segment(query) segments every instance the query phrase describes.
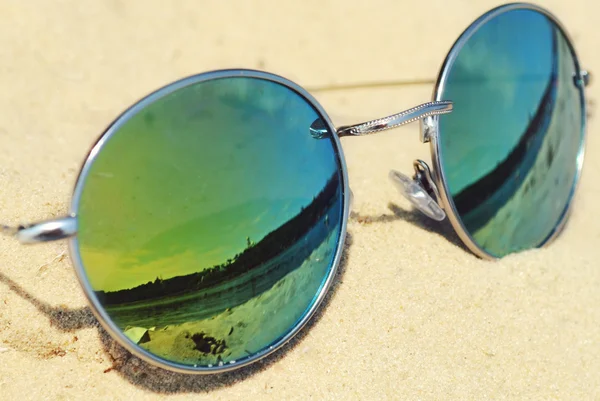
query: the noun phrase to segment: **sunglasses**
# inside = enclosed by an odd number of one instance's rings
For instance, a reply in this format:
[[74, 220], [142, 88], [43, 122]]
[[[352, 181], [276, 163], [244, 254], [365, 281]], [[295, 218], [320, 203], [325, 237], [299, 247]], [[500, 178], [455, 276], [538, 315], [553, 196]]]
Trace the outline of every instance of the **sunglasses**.
[[434, 220], [448, 219], [468, 248], [479, 257], [490, 259], [548, 244], [565, 226], [583, 163], [586, 112], [584, 90], [590, 75], [581, 69], [571, 41], [557, 19], [545, 10], [529, 4], [508, 4], [489, 11], [468, 27], [452, 47], [443, 64], [434, 90], [433, 101], [391, 116], [337, 129], [317, 101], [300, 86], [273, 74], [248, 70], [222, 70], [189, 77], [157, 90], [128, 109], [111, 124], [90, 151], [77, 179], [69, 216], [15, 228], [4, 226], [2, 230], [26, 244], [70, 238], [70, 250], [76, 273], [95, 314], [105, 329], [133, 354], [157, 366], [184, 373], [211, 373], [239, 368], [272, 353], [299, 332], [321, 303], [336, 273], [344, 244], [351, 197], [340, 137], [366, 135], [420, 120], [422, 142], [431, 144], [432, 169], [422, 160], [414, 161], [415, 176], [392, 171], [389, 178], [416, 208]]

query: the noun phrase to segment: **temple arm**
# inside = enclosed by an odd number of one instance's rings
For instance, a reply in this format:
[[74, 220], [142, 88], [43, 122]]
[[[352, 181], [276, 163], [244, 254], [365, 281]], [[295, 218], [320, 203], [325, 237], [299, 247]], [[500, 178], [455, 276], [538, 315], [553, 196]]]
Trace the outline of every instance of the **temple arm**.
[[27, 244], [59, 240], [76, 235], [76, 219], [73, 215], [56, 219], [44, 221], [32, 224], [26, 226], [12, 227], [4, 225], [0, 226], [2, 234], [13, 236], [22, 243]]

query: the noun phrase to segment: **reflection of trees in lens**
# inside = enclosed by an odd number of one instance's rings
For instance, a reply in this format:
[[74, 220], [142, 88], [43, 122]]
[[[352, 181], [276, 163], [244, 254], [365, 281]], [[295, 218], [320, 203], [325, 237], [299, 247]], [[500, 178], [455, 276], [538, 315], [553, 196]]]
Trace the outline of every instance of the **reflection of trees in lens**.
[[487, 22], [476, 31], [459, 51], [454, 62], [449, 68], [446, 84], [442, 89], [442, 98], [454, 101], [454, 112], [440, 119], [440, 152], [448, 186], [452, 194], [456, 194], [496, 167], [518, 143], [530, 120], [536, 111], [547, 85], [551, 70], [553, 25], [543, 15], [527, 10], [516, 10], [498, 16]]
[[[259, 267], [301, 241], [321, 220], [326, 228], [319, 236], [320, 242], [334, 230], [338, 227], [331, 222], [328, 214], [339, 205], [340, 197], [340, 184], [339, 175], [336, 171], [330, 178], [322, 190], [314, 197], [312, 202], [304, 207], [298, 214], [257, 242], [253, 241], [250, 237], [246, 237], [247, 246], [245, 250], [233, 256], [222, 263], [196, 273], [171, 278], [163, 280], [158, 277], [152, 282], [140, 285], [134, 288], [111, 292], [105, 291], [97, 291], [98, 298], [106, 306], [122, 306], [133, 303], [138, 303], [140, 308], [145, 308], [144, 303], [172, 298], [182, 297], [217, 286], [243, 275]], [[301, 247], [295, 258], [299, 263], [289, 263], [278, 266], [277, 270], [270, 273], [269, 281], [274, 282], [292, 270], [300, 266], [303, 260], [311, 254], [312, 246]], [[253, 292], [252, 297], [259, 295]], [[239, 303], [244, 301], [239, 299]], [[118, 316], [113, 317], [118, 320]]]
[[494, 169], [453, 197], [457, 210], [466, 226], [473, 232], [478, 230], [497, 214], [498, 210], [503, 207], [525, 182], [525, 178], [536, 162], [539, 151], [543, 144], [551, 122], [557, 99], [558, 85], [558, 64], [557, 37], [556, 31], [552, 29], [552, 70], [547, 85], [536, 111], [516, 146], [510, 151], [505, 159], [498, 163]]

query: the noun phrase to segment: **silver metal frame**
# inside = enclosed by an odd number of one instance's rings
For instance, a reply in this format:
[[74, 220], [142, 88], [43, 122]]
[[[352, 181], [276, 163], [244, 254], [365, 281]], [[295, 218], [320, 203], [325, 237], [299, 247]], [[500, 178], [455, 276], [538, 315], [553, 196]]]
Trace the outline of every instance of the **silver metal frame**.
[[[433, 93], [433, 101], [390, 116], [356, 125], [341, 127], [336, 130], [323, 108], [307, 91], [285, 78], [265, 72], [239, 69], [215, 71], [188, 77], [170, 84], [148, 95], [121, 114], [106, 130], [88, 154], [76, 183], [69, 217], [18, 227], [0, 226], [0, 233], [14, 236], [23, 243], [31, 243], [55, 240], [70, 237], [69, 247], [76, 274], [97, 318], [110, 335], [133, 354], [154, 365], [181, 373], [212, 373], [228, 371], [244, 366], [263, 358], [280, 348], [299, 332], [314, 314], [322, 302], [338, 269], [345, 239], [352, 195], [348, 183], [347, 169], [339, 137], [350, 135], [363, 135], [377, 132], [415, 121], [421, 120], [421, 142], [430, 142], [433, 166], [433, 172], [420, 160], [415, 161], [415, 181], [445, 212], [458, 235], [473, 253], [485, 259], [496, 259], [478, 245], [464, 227], [449, 193], [443, 169], [439, 145], [439, 116], [452, 111], [452, 103], [441, 99], [449, 72], [458, 54], [468, 39], [485, 23], [499, 14], [516, 9], [528, 9], [539, 12], [548, 17], [559, 28], [566, 38], [574, 58], [579, 76], [575, 77], [581, 88], [583, 139], [577, 159], [577, 175], [572, 193], [561, 219], [552, 233], [541, 246], [546, 245], [554, 240], [564, 228], [569, 216], [575, 191], [578, 185], [584, 157], [586, 116], [584, 87], [589, 83], [590, 75], [581, 69], [572, 41], [560, 22], [550, 13], [541, 7], [525, 3], [514, 3], [498, 7], [482, 15], [463, 32], [451, 49], [442, 65]], [[197, 368], [164, 360], [144, 350], [131, 342], [114, 324], [97, 298], [85, 274], [79, 248], [76, 215], [85, 181], [94, 160], [106, 142], [124, 123], [141, 110], [158, 99], [187, 86], [210, 80], [231, 77], [247, 77], [266, 80], [280, 84], [296, 92], [314, 107], [322, 117], [328, 130], [338, 135], [332, 135], [337, 151], [343, 176], [343, 215], [340, 236], [332, 268], [313, 306], [287, 335], [268, 349], [236, 362], [208, 368]], [[315, 128], [320, 133], [324, 127]]]
[[[473, 34], [492, 18], [509, 11], [521, 9], [536, 11], [546, 16], [558, 27], [567, 40], [570, 49], [576, 64], [576, 70], [579, 74], [578, 81], [581, 82], [582, 122], [583, 138], [577, 160], [577, 172], [573, 189], [566, 207], [561, 218], [553, 231], [538, 247], [543, 247], [552, 242], [560, 233], [564, 229], [570, 213], [574, 194], [578, 185], [583, 163], [585, 149], [586, 111], [584, 88], [589, 82], [589, 74], [582, 70], [571, 39], [566, 30], [555, 16], [548, 11], [538, 6], [527, 3], [512, 3], [497, 7], [484, 14], [472, 23], [460, 36], [454, 44], [442, 65], [433, 93], [433, 101], [439, 101], [444, 91], [449, 72], [460, 51]], [[434, 181], [439, 191], [441, 204], [447, 215], [453, 227], [461, 239], [472, 252], [483, 259], [494, 260], [499, 258], [492, 255], [479, 246], [465, 228], [458, 214], [453, 200], [449, 191], [442, 166], [442, 156], [440, 151], [439, 136], [444, 134], [439, 132], [439, 118], [435, 116], [429, 119], [427, 129], [430, 133], [430, 142]]]
[[437, 116], [450, 113], [454, 107], [452, 101], [434, 101], [419, 105], [405, 111], [389, 116], [366, 122], [350, 126], [345, 126], [337, 128], [337, 135], [340, 137], [352, 135], [359, 136], [375, 133], [427, 118], [428, 117]]
[[73, 237], [76, 233], [76, 218], [74, 214], [73, 215], [53, 220], [50, 220], [33, 224], [29, 226], [20, 227], [12, 233], [22, 244], [33, 244], [41, 242], [48, 242]]
[[[70, 252], [77, 276], [97, 318], [110, 335], [133, 354], [151, 364], [174, 371], [182, 373], [213, 373], [229, 371], [247, 365], [265, 357], [280, 348], [299, 332], [314, 314], [322, 302], [338, 270], [347, 230], [347, 222], [349, 213], [350, 195], [346, 165], [340, 142], [336, 135], [332, 135], [332, 139], [335, 144], [342, 172], [343, 182], [343, 212], [340, 236], [332, 267], [315, 301], [309, 310], [295, 326], [284, 337], [267, 349], [251, 356], [234, 362], [212, 367], [194, 367], [165, 360], [151, 353], [132, 343], [114, 323], [97, 298], [86, 276], [80, 253], [77, 235], [70, 239]], [[186, 78], [170, 84], [158, 90], [144, 98], [127, 110], [113, 122], [90, 151], [77, 180], [71, 206], [71, 213], [76, 214], [78, 210], [82, 192], [87, 176], [95, 158], [105, 144], [116, 131], [133, 116], [150, 104], [167, 95], [188, 86], [216, 79], [238, 77], [245, 77], [266, 80], [285, 86], [298, 94], [314, 107], [322, 117], [330, 131], [334, 133], [335, 129], [330, 119], [322, 107], [311, 95], [298, 85], [282, 77], [272, 74], [258, 71], [237, 69], [208, 72]]]

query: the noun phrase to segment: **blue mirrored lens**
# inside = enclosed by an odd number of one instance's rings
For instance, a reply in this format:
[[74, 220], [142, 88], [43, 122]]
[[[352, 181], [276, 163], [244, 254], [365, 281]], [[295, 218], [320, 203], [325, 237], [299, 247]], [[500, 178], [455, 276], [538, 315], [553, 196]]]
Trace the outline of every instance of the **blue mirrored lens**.
[[440, 118], [439, 157], [448, 192], [464, 228], [482, 250], [495, 257], [541, 245], [553, 234], [564, 218], [577, 180], [583, 144], [583, 92], [577, 80], [577, 63], [568, 40], [555, 23], [542, 13], [527, 9], [517, 9], [502, 13], [488, 20], [466, 41], [451, 65], [440, 98], [454, 101], [454, 112]]
[[[83, 173], [78, 213], [78, 242], [84, 276], [111, 328], [124, 334], [131, 347], [156, 359], [197, 369], [236, 364], [267, 352], [293, 332], [316, 304], [327, 280], [331, 277], [343, 222], [343, 174], [335, 140], [319, 112], [305, 97], [285, 85], [265, 79], [237, 76], [201, 81], [149, 98], [145, 105], [136, 107], [113, 126]], [[310, 128], [319, 127], [320, 133], [316, 138]]]

